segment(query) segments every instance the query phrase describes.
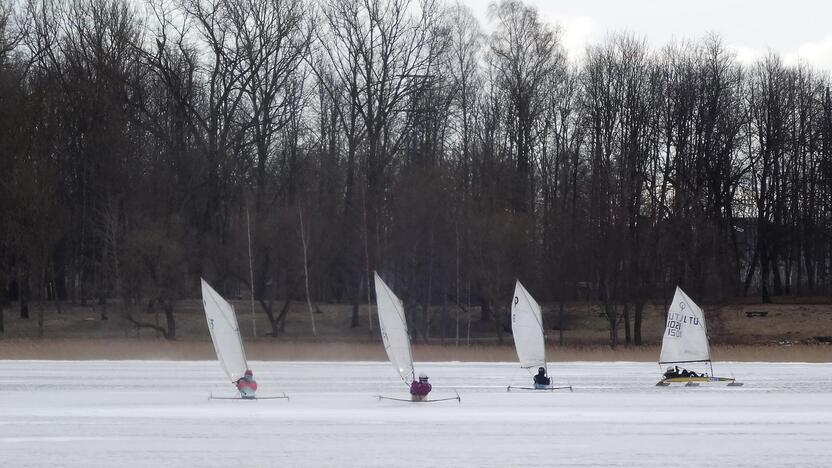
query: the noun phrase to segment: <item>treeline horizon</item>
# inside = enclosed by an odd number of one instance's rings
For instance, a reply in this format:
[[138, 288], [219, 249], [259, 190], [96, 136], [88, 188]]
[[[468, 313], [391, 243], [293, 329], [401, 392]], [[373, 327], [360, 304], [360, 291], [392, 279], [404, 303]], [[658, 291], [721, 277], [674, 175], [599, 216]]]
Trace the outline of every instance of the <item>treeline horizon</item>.
[[[642, 312], [646, 302], [671, 296], [677, 284], [699, 303], [741, 296], [819, 296], [832, 294], [832, 107], [830, 75], [805, 64], [787, 65], [776, 52], [744, 66], [716, 34], [653, 48], [636, 34], [613, 33], [574, 62], [566, 58], [560, 25], [543, 22], [535, 8], [515, 0], [492, 4], [489, 34], [464, 5], [435, 0], [16, 0], [0, 4], [0, 332], [3, 306], [17, 301], [21, 316], [29, 318], [29, 301], [82, 304], [117, 299], [133, 326], [154, 328], [174, 340], [177, 300], [199, 297], [201, 276], [222, 293], [255, 297], [268, 317], [270, 336], [279, 337], [291, 301], [353, 303], [352, 327], [360, 327], [359, 304], [373, 303], [371, 271], [378, 271], [404, 302], [413, 337], [425, 337], [436, 310], [476, 308], [501, 338], [509, 324], [508, 301], [518, 278], [539, 302], [590, 301], [600, 303], [610, 324], [610, 343], [641, 344]], [[160, 326], [147, 318], [159, 310], [167, 319]]]

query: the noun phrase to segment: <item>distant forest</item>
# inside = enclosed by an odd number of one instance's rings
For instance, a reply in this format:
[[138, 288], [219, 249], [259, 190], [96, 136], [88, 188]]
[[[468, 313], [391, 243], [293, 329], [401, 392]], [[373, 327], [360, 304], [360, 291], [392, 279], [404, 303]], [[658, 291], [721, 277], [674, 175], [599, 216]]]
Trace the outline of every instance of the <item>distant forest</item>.
[[516, 277], [542, 302], [591, 301], [601, 305], [612, 325], [625, 321], [627, 342], [641, 343], [642, 310], [648, 301], [669, 299], [678, 283], [696, 300], [708, 303], [736, 297], [819, 296], [832, 294], [832, 100], [830, 75], [804, 64], [789, 65], [776, 52], [745, 66], [716, 34], [653, 48], [637, 34], [613, 33], [578, 57], [567, 58], [559, 25], [544, 22], [534, 8], [515, 0], [491, 5], [491, 23], [485, 27], [462, 5], [433, 0], [6, 0], [0, 3], [0, 305], [28, 317], [30, 302], [117, 303], [131, 322], [141, 326], [148, 310], [164, 311], [166, 336], [174, 339], [176, 302], [199, 297], [200, 276], [231, 297], [256, 297], [268, 316], [275, 337], [288, 300], [353, 303], [353, 326], [360, 326], [358, 306], [373, 301], [368, 273], [376, 269], [399, 295], [413, 317], [426, 316], [430, 306], [476, 307], [484, 320], [504, 321]]

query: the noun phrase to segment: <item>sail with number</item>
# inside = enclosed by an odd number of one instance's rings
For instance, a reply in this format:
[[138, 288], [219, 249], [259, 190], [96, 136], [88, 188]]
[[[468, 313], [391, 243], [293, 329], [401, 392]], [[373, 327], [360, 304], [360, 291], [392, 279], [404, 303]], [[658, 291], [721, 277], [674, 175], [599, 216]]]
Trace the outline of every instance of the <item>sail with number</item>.
[[409, 384], [414, 378], [414, 370], [409, 337], [403, 305], [399, 299], [380, 277], [377, 273], [374, 272], [377, 307], [377, 311], [382, 339], [389, 359], [405, 383]]
[[666, 364], [696, 362], [710, 362], [710, 357], [706, 326], [703, 312], [678, 286], [668, 311], [666, 326], [662, 342], [659, 364]]
[[210, 333], [218, 359], [231, 382], [235, 382], [242, 378], [248, 367], [236, 317], [233, 307], [202, 278], [202, 296], [205, 313]]
[[524, 287], [519, 280], [517, 280], [511, 308], [512, 331], [517, 354], [520, 362], [520, 366], [534, 372], [540, 367], [546, 367], [545, 346], [542, 323], [542, 313], [539, 305]]

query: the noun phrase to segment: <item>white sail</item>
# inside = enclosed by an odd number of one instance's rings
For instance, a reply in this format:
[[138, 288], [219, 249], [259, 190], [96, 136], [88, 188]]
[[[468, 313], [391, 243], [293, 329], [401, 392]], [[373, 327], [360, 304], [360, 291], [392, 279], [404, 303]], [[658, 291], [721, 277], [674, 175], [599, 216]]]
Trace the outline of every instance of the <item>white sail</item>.
[[512, 329], [516, 350], [521, 367], [536, 373], [537, 368], [546, 366], [545, 346], [542, 323], [542, 313], [539, 305], [518, 280], [517, 280], [511, 308]]
[[703, 311], [677, 286], [674, 296], [673, 301], [669, 308], [659, 361], [659, 364], [693, 362], [703, 362], [710, 361], [709, 349], [706, 326]]
[[231, 381], [235, 382], [244, 376], [244, 372], [248, 367], [235, 313], [232, 306], [202, 278], [202, 298], [207, 322], [218, 360]]
[[402, 303], [384, 282], [377, 273], [374, 273], [375, 287], [380, 331], [388, 358], [404, 381], [409, 384], [414, 378], [414, 371], [407, 325]]

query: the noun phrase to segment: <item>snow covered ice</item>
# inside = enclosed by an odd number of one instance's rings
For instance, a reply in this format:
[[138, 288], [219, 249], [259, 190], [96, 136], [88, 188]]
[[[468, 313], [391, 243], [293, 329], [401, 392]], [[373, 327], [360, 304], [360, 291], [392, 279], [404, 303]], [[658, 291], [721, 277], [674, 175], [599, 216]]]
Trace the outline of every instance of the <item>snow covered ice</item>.
[[526, 384], [531, 378], [514, 363], [416, 363], [416, 371], [427, 371], [435, 388], [432, 396], [452, 395], [456, 386], [463, 401], [423, 404], [377, 401], [376, 394], [406, 396], [407, 390], [389, 363], [251, 362], [263, 396], [287, 391], [292, 400], [259, 401], [207, 400], [208, 395], [234, 395], [217, 362], [107, 361], [0, 361], [0, 466], [157, 467], [405, 467], [617, 466], [626, 467], [707, 466], [753, 467], [758, 466], [832, 466], [832, 364], [768, 363], [715, 363], [718, 375], [735, 375], [745, 387], [654, 388], [660, 373], [656, 363], [570, 362], [549, 365], [556, 384], [570, 383], [575, 392], [505, 392], [505, 384]]

